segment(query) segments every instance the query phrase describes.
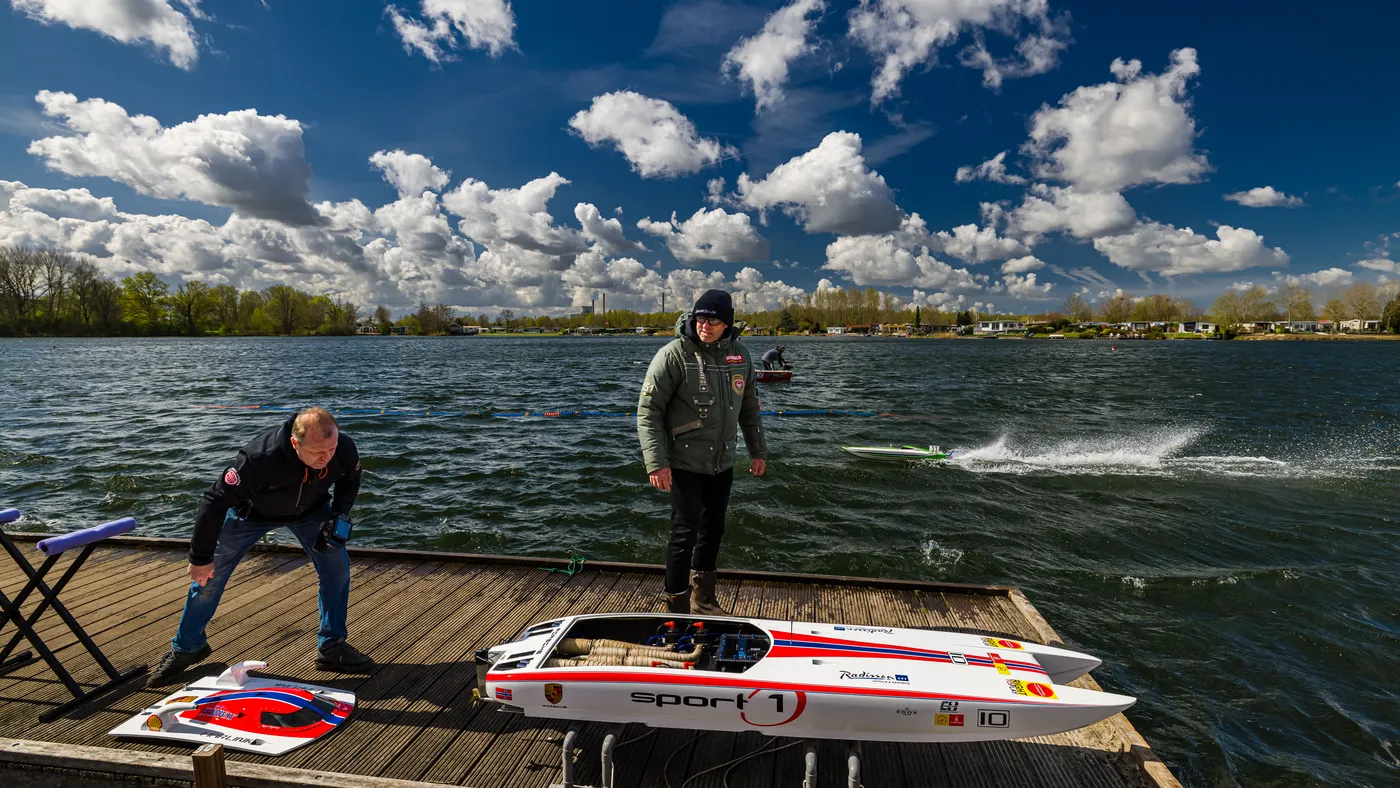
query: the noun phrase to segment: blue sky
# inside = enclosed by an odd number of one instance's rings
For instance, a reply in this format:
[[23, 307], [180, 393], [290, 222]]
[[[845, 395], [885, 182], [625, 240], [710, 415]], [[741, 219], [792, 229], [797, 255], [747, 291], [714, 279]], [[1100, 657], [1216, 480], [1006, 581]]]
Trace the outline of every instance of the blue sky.
[[754, 309], [832, 284], [874, 286], [919, 303], [945, 307], [995, 304], [997, 311], [1047, 311], [1074, 291], [1093, 301], [1119, 288], [1140, 295], [1166, 291], [1206, 305], [1231, 284], [1301, 278], [1320, 298], [1352, 283], [1400, 280], [1400, 156], [1395, 144], [1397, 64], [1391, 39], [1400, 11], [1387, 4], [1272, 3], [1267, 14], [1232, 3], [969, 0], [954, 17], [936, 0], [740, 2], [718, 0], [602, 4], [489, 0], [141, 0], [120, 4], [9, 0], [0, 42], [0, 242], [69, 249], [117, 275], [150, 269], [174, 284], [188, 277], [258, 288], [281, 282], [404, 310], [422, 300], [469, 308], [563, 313], [606, 290], [610, 305], [655, 308], [664, 289], [671, 304], [712, 285], [732, 288]]

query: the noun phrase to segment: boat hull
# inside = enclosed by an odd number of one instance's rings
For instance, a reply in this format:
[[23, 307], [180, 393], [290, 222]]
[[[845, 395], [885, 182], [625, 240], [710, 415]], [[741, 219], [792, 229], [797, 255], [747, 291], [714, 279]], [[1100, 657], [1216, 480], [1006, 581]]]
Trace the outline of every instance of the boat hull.
[[755, 375], [756, 382], [764, 383], [787, 382], [792, 379], [793, 374], [791, 370], [756, 370]]

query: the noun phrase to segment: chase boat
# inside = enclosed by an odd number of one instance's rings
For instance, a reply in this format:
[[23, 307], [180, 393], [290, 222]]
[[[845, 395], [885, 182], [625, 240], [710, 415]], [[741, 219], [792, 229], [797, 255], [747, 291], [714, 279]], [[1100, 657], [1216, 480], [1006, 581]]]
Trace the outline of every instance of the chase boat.
[[822, 739], [909, 742], [997, 740], [1051, 734], [1090, 725], [1130, 707], [1135, 698], [1065, 685], [1101, 664], [1093, 656], [1025, 641], [952, 632], [868, 626], [832, 625], [738, 617], [684, 617], [650, 612], [571, 616], [528, 626], [515, 640], [476, 652], [478, 683], [485, 699], [534, 717], [624, 723], [638, 722], [654, 727], [720, 731], [756, 730], [767, 735]]

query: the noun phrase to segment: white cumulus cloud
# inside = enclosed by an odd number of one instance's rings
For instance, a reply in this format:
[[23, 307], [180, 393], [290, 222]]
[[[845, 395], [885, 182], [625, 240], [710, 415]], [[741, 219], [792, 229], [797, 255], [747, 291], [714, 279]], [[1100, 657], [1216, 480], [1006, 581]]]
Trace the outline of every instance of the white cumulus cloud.
[[685, 221], [679, 221], [674, 211], [669, 222], [643, 219], [636, 224], [639, 229], [664, 239], [670, 252], [681, 262], [691, 263], [713, 260], [732, 263], [764, 260], [769, 256], [770, 244], [752, 224], [749, 215], [742, 213], [729, 213], [721, 207], [709, 210], [702, 208]]
[[980, 228], [975, 224], [966, 224], [954, 228], [950, 231], [939, 231], [929, 238], [929, 244], [931, 248], [970, 263], [982, 263], [1026, 254], [1030, 251], [1024, 244], [1012, 238], [999, 237], [994, 226], [984, 226]]
[[452, 50], [464, 47], [485, 51], [492, 57], [498, 57], [507, 49], [515, 48], [515, 16], [508, 0], [423, 0], [420, 4], [420, 19], [407, 16], [396, 6], [389, 6], [386, 10], [407, 52], [417, 51], [435, 64], [457, 59]]
[[1400, 273], [1400, 261], [1393, 260], [1386, 257], [1380, 258], [1373, 258], [1360, 261], [1355, 264], [1359, 267], [1365, 268], [1386, 273]]
[[378, 151], [370, 157], [370, 163], [381, 171], [386, 181], [398, 191], [401, 196], [416, 196], [427, 190], [439, 192], [449, 183], [450, 171], [445, 171], [435, 166], [428, 157], [418, 154], [410, 154], [400, 149], [391, 151]]
[[837, 239], [827, 246], [823, 269], [842, 272], [858, 286], [873, 286], [914, 287], [950, 291], [981, 289], [987, 282], [987, 276], [975, 275], [963, 268], [956, 268], [931, 256], [927, 247], [919, 244], [920, 240], [928, 237], [921, 220], [913, 214], [897, 232], [875, 235], [846, 236]]
[[253, 109], [208, 115], [171, 127], [163, 127], [157, 119], [143, 115], [130, 116], [122, 106], [99, 99], [79, 100], [70, 93], [40, 91], [36, 97], [46, 115], [57, 118], [75, 134], [34, 140], [27, 149], [52, 169], [74, 176], [99, 176], [120, 182], [143, 194], [164, 199], [187, 199], [232, 209], [251, 216], [300, 225], [316, 223], [320, 218], [307, 201], [311, 171], [306, 159], [300, 122], [281, 116], [263, 116]]
[[1001, 271], [1006, 274], [1021, 274], [1026, 273], [1044, 268], [1046, 264], [1034, 256], [1028, 255], [1008, 260], [1002, 264]]
[[613, 218], [605, 218], [594, 204], [581, 202], [575, 206], [574, 214], [582, 229], [583, 236], [595, 245], [602, 254], [612, 257], [619, 257], [631, 253], [644, 252], [648, 250], [642, 243], [626, 239], [620, 220]]
[[1250, 230], [1223, 225], [1217, 227], [1215, 239], [1196, 233], [1189, 228], [1179, 228], [1155, 222], [1142, 222], [1127, 233], [1096, 238], [1093, 245], [1112, 262], [1126, 269], [1141, 272], [1155, 272], [1168, 277], [1189, 274], [1232, 272], [1254, 267], [1281, 267], [1288, 265], [1289, 257], [1282, 249], [1265, 247], [1262, 236]]
[[738, 203], [761, 213], [778, 207], [801, 223], [808, 233], [829, 232], [848, 234], [865, 234], [892, 231], [900, 224], [903, 214], [894, 202], [893, 193], [880, 174], [870, 169], [861, 154], [862, 144], [858, 134], [843, 131], [828, 134], [817, 147], [777, 167], [762, 180], [753, 180], [745, 172], [738, 177]]
[[1053, 288], [1053, 283], [1037, 283], [1037, 275], [1033, 273], [1027, 273], [1023, 276], [1016, 273], [1008, 273], [1003, 276], [1001, 285], [1007, 294], [1020, 300], [1049, 300], [1053, 297], [1048, 294]]
[[568, 123], [591, 147], [610, 144], [626, 158], [634, 171], [644, 178], [671, 178], [695, 173], [726, 158], [738, 155], [736, 148], [699, 136], [694, 123], [667, 101], [647, 97], [632, 91], [623, 90], [596, 96], [588, 109], [576, 113]]
[[125, 44], [148, 43], [162, 53], [175, 66], [188, 70], [193, 68], [198, 59], [199, 47], [190, 17], [202, 18], [198, 0], [182, 0], [183, 12], [172, 5], [171, 0], [65, 0], [10, 0], [13, 9], [45, 24], [63, 24], [73, 28], [94, 31]]
[[756, 99], [756, 111], [760, 112], [783, 98], [783, 88], [788, 79], [789, 63], [813, 51], [816, 45], [810, 38], [821, 13], [825, 9], [826, 0], [794, 0], [769, 16], [759, 34], [739, 40], [725, 56], [722, 67], [725, 75], [735, 75], [749, 83]]
[[976, 166], [963, 166], [958, 168], [955, 174], [955, 183], [964, 183], [976, 180], [985, 180], [997, 183], [1008, 184], [1023, 184], [1027, 182], [1024, 177], [1006, 172], [1005, 162], [1007, 151], [1002, 151], [992, 158]]
[[585, 251], [586, 244], [582, 235], [573, 229], [556, 225], [547, 207], [558, 188], [571, 182], [552, 171], [548, 176], [532, 180], [517, 189], [492, 189], [484, 182], [469, 178], [442, 197], [442, 205], [461, 218], [459, 228], [463, 234], [491, 248], [503, 243], [547, 255], [560, 255]]
[[1298, 275], [1283, 276], [1275, 273], [1276, 277], [1291, 285], [1312, 285], [1322, 287], [1326, 287], [1334, 285], [1350, 285], [1353, 281], [1354, 277], [1352, 272], [1338, 267], [1334, 267], [1314, 272]]
[[[865, 0], [849, 14], [849, 36], [881, 60], [881, 64], [872, 81], [872, 100], [877, 103], [898, 93], [903, 76], [919, 65], [936, 60], [938, 51], [955, 43], [964, 33], [973, 32], [977, 37], [960, 58], [963, 64], [984, 70], [984, 84], [996, 88], [1005, 77], [1041, 74], [1057, 65], [1059, 51], [1068, 43], [1065, 27], [1051, 17], [1047, 0]], [[994, 58], [987, 50], [984, 34], [991, 30], [1018, 39], [1017, 58]], [[1021, 39], [1020, 29], [1028, 26], [1036, 31]]]
[[1269, 207], [1300, 207], [1305, 204], [1302, 198], [1277, 191], [1270, 185], [1224, 195], [1224, 199], [1235, 202], [1246, 207], [1258, 208]]
[[1066, 231], [1076, 238], [1087, 239], [1120, 232], [1134, 225], [1138, 219], [1136, 213], [1121, 194], [1115, 191], [1102, 192], [1088, 191], [1082, 192], [1071, 186], [1061, 187], [1035, 183], [1024, 196], [1021, 204], [1007, 214], [1007, 234], [1022, 238], [1029, 244], [1036, 244], [1043, 236], [1053, 232]]
[[1184, 48], [1171, 52], [1172, 66], [1161, 75], [1143, 74], [1141, 61], [1115, 59], [1109, 68], [1118, 81], [1079, 88], [1061, 98], [1057, 107], [1044, 106], [1032, 116], [1029, 138], [1021, 150], [1033, 160], [1033, 170], [1039, 178], [1063, 181], [1085, 191], [1118, 191], [1141, 184], [1179, 184], [1196, 182], [1212, 169], [1205, 156], [1194, 149], [1196, 131], [1186, 84], [1200, 73], [1194, 49]]

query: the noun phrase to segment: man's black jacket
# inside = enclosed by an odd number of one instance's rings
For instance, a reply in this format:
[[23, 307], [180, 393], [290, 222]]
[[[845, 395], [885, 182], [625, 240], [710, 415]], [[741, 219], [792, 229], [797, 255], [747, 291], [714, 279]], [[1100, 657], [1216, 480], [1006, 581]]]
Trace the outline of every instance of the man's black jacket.
[[211, 563], [227, 510], [231, 508], [242, 518], [268, 522], [294, 522], [322, 507], [329, 501], [333, 512], [348, 515], [360, 487], [361, 473], [356, 445], [344, 432], [339, 432], [337, 451], [324, 469], [313, 469], [301, 462], [290, 442], [294, 415], [280, 426], [263, 432], [242, 448], [233, 463], [203, 495], [196, 517], [189, 558], [191, 564], [201, 566]]

